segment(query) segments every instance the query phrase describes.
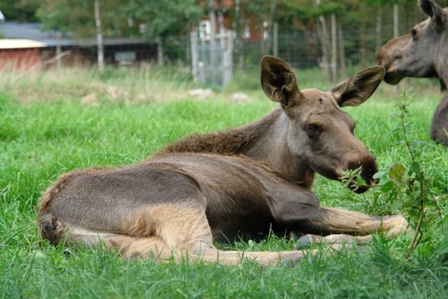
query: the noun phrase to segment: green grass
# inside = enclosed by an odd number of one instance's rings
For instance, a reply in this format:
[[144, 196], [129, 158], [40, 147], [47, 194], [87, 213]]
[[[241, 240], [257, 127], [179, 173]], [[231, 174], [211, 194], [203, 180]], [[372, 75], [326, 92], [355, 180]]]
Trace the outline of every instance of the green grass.
[[[141, 161], [168, 143], [194, 131], [205, 132], [241, 125], [259, 118], [276, 106], [263, 96], [251, 79], [240, 81], [218, 96], [237, 90], [247, 91], [256, 100], [245, 104], [235, 104], [221, 99], [217, 101], [195, 101], [180, 93], [179, 101], [158, 101], [128, 102], [122, 97], [114, 101], [100, 101], [99, 106], [83, 105], [77, 97], [64, 99], [63, 89], [54, 78], [55, 90], [47, 88], [48, 99], [44, 93], [47, 82], [41, 80], [24, 82], [22, 88], [36, 90], [40, 101], [24, 100], [19, 95], [32, 93], [28, 90], [14, 91], [14, 83], [3, 87], [7, 92], [0, 93], [0, 219], [0, 298], [7, 298], [444, 298], [448, 287], [448, 269], [434, 252], [427, 253], [417, 250], [408, 261], [403, 257], [411, 238], [406, 236], [387, 242], [379, 234], [366, 251], [343, 251], [328, 259], [313, 256], [294, 267], [261, 267], [251, 261], [232, 267], [191, 262], [160, 264], [149, 261], [125, 261], [113, 253], [96, 250], [70, 250], [69, 254], [62, 248], [50, 246], [39, 238], [36, 223], [36, 204], [40, 195], [59, 175], [73, 169], [104, 165], [124, 165]], [[357, 122], [356, 134], [377, 157], [380, 170], [386, 170], [395, 162], [409, 164], [409, 156], [402, 142], [403, 138], [398, 119], [392, 117], [395, 87], [384, 85], [372, 99], [361, 107], [346, 109]], [[441, 96], [436, 90], [425, 96], [424, 86], [417, 86], [414, 91], [417, 95], [411, 110], [414, 116], [408, 132], [416, 155], [429, 179], [429, 184], [439, 202], [442, 216], [447, 217], [446, 206], [448, 190], [448, 150], [429, 140], [429, 127], [432, 114]], [[389, 214], [391, 210], [379, 188], [362, 195], [354, 194], [337, 182], [318, 177], [314, 189], [324, 206], [340, 207], [373, 214]], [[291, 250], [294, 242], [271, 236], [261, 242], [239, 242], [233, 246], [218, 244], [221, 248], [248, 250]], [[195, 86], [185, 78], [156, 75], [164, 85], [158, 88], [171, 90], [180, 82], [179, 91]], [[106, 86], [111, 79], [115, 85], [125, 86], [129, 79], [122, 73], [99, 76], [93, 75], [89, 81], [97, 81]], [[429, 224], [433, 246], [444, 236], [438, 221]], [[66, 78], [60, 80], [68, 91], [89, 84]], [[313, 87], [326, 88], [327, 82], [315, 83]], [[132, 83], [137, 88], [142, 83]]]

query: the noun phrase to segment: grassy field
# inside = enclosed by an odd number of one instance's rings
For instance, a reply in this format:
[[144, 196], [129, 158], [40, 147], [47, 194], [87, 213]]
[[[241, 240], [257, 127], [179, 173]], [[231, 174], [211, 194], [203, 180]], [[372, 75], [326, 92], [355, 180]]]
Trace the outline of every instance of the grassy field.
[[[0, 219], [0, 298], [444, 298], [448, 290], [448, 267], [440, 259], [448, 247], [442, 226], [447, 215], [448, 150], [429, 140], [429, 129], [432, 113], [442, 95], [428, 81], [405, 81], [401, 88], [414, 84], [415, 99], [409, 108], [412, 117], [408, 119], [407, 133], [415, 159], [419, 161], [426, 178], [425, 184], [438, 208], [428, 207], [421, 245], [406, 260], [405, 256], [412, 236], [405, 236], [386, 242], [381, 234], [368, 246], [369, 250], [343, 251], [328, 259], [312, 256], [294, 267], [261, 267], [250, 260], [233, 267], [193, 262], [158, 264], [151, 261], [124, 261], [116, 254], [99, 250], [83, 250], [54, 248], [39, 238], [36, 222], [36, 204], [41, 193], [60, 175], [70, 170], [92, 166], [116, 166], [139, 162], [170, 142], [195, 131], [204, 132], [238, 126], [259, 118], [275, 107], [262, 93], [258, 85], [258, 73], [241, 76], [225, 91], [216, 91], [216, 100], [197, 100], [188, 96], [188, 90], [199, 87], [190, 82], [188, 75], [179, 71], [143, 69], [108, 71], [102, 74], [78, 70], [60, 73], [30, 74], [0, 74]], [[409, 167], [411, 160], [404, 141], [399, 117], [392, 116], [399, 111], [394, 107], [396, 88], [383, 84], [373, 98], [361, 107], [346, 109], [357, 122], [356, 134], [376, 156], [381, 171], [387, 171], [396, 162]], [[339, 183], [318, 177], [314, 189], [324, 206], [341, 207], [367, 213], [385, 215], [393, 212], [388, 193], [378, 187], [362, 195], [353, 194]], [[222, 248], [235, 248], [243, 250], [292, 250], [294, 242], [273, 235], [259, 243], [241, 242], [233, 245], [217, 244]], [[315, 87], [326, 89], [330, 87], [318, 71], [298, 72], [299, 87]], [[237, 91], [246, 92], [253, 99], [246, 103], [234, 103], [228, 99], [230, 94]], [[82, 100], [95, 93], [94, 102]], [[113, 93], [107, 87], [114, 87], [122, 92]]]

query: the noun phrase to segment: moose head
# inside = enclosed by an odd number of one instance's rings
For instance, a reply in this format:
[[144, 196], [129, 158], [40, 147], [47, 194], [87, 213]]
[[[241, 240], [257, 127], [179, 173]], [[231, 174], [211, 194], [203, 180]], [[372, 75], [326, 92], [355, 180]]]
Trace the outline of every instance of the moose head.
[[374, 66], [360, 71], [347, 80], [333, 87], [330, 91], [326, 92], [315, 89], [308, 89], [300, 90], [297, 85], [295, 73], [283, 60], [268, 56], [263, 58], [262, 63], [261, 84], [266, 95], [272, 100], [280, 103], [286, 116], [283, 126], [287, 127], [286, 142], [288, 149], [296, 159], [314, 171], [330, 179], [343, 179], [345, 171], [357, 170], [362, 178], [367, 184], [358, 188], [353, 184], [349, 184], [350, 188], [359, 193], [366, 191], [369, 185], [376, 181], [372, 178], [377, 171], [375, 158], [354, 135], [355, 122], [341, 107], [361, 105], [371, 96], [383, 79], [385, 69], [381, 66]]

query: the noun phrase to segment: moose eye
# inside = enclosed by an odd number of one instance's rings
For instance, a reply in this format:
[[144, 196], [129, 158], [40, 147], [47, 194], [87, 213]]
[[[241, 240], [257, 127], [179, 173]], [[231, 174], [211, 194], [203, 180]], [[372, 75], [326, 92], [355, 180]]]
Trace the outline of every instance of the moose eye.
[[317, 125], [313, 124], [309, 124], [307, 127], [307, 131], [309, 135], [315, 135], [319, 133], [319, 127]]

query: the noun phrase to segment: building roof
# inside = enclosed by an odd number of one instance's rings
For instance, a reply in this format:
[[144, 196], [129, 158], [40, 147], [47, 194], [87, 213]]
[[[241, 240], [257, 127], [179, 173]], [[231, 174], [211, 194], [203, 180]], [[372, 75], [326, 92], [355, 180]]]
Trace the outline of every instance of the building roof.
[[[64, 46], [93, 47], [97, 45], [96, 39], [76, 39], [70, 34], [63, 34], [59, 40], [57, 37], [55, 31], [42, 31], [40, 23], [20, 23], [6, 22], [4, 23], [0, 23], [0, 36], [10, 40], [26, 40], [33, 41], [42, 45], [37, 47], [56, 47], [57, 45]], [[121, 45], [128, 44], [155, 44], [154, 42], [150, 42], [147, 40], [135, 38], [104, 38], [103, 42], [105, 46]], [[0, 39], [0, 42], [5, 45], [8, 43], [1, 42], [6, 40]], [[4, 47], [0, 47], [1, 49], [7, 49]], [[17, 46], [21, 43], [17, 42]]]
[[0, 49], [12, 49], [33, 48], [38, 48], [45, 47], [47, 46], [43, 43], [36, 41], [25, 39], [0, 39]]

